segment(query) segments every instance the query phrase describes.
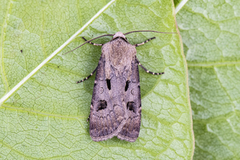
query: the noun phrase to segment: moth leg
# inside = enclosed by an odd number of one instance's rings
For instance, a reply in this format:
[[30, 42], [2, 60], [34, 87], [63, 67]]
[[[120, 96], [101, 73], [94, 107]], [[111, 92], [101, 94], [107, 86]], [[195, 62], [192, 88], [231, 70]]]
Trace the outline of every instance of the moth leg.
[[80, 83], [88, 79], [94, 74], [97, 69], [97, 66], [94, 71], [88, 76], [85, 78], [81, 80], [76, 82], [76, 83]]
[[157, 37], [153, 37], [141, 43], [137, 44], [135, 44], [135, 47], [137, 47], [146, 43], [150, 41], [151, 40], [155, 39]]
[[[87, 43], [89, 43], [96, 46], [103, 46], [103, 44], [98, 44], [90, 42]], [[83, 40], [87, 41], [83, 36], [82, 39], [85, 39]]]
[[164, 74], [164, 72], [156, 73], [152, 72], [148, 70], [140, 63], [138, 59], [136, 59], [139, 66], [140, 66], [148, 73], [155, 75], [160, 75]]

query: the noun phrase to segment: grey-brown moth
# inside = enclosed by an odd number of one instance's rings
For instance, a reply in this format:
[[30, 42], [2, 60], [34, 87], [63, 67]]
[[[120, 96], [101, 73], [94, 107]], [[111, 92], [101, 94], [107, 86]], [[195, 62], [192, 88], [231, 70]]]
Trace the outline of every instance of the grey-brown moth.
[[[103, 35], [95, 38], [88, 41], [83, 37], [86, 42], [97, 46], [102, 46], [102, 53], [97, 67], [89, 76], [82, 80], [77, 82], [78, 83], [82, 82], [88, 79], [96, 72], [89, 117], [90, 123], [90, 135], [93, 141], [101, 141], [109, 139], [115, 136], [122, 140], [133, 142], [138, 138], [140, 130], [141, 118], [141, 102], [140, 85], [138, 65], [142, 67], [146, 72], [155, 75], [159, 75], [164, 74], [164, 72], [156, 73], [149, 71], [140, 63], [136, 56], [137, 52], [135, 47], [142, 45], [155, 38], [155, 37], [149, 39], [139, 44], [132, 45], [128, 41], [125, 35], [135, 32], [146, 32], [169, 33], [173, 32], [161, 32], [155, 31], [144, 30], [140, 31], [133, 31], [123, 34], [122, 32], [118, 32], [113, 35], [111, 34]], [[104, 44], [96, 44], [89, 41], [99, 38], [104, 36], [113, 36], [113, 38], [108, 42]]]

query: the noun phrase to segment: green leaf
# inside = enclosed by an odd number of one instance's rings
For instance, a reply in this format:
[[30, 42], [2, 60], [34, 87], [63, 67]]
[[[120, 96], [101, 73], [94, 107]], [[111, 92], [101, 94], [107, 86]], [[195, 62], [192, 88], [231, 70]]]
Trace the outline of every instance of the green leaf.
[[[89, 114], [93, 87], [94, 77], [83, 83], [77, 84], [75, 82], [89, 75], [96, 67], [101, 54], [101, 48], [87, 44], [72, 52], [64, 55], [62, 54], [78, 46], [84, 42], [80, 37], [84, 36], [87, 40], [106, 33], [124, 32], [143, 29], [171, 32], [176, 32], [172, 1], [163, 0], [141, 1], [113, 1], [107, 7], [108, 2], [97, 0], [93, 1], [18, 1], [9, 1], [2, 5], [1, 28], [1, 55], [1, 69], [0, 94], [2, 103], [0, 109], [0, 159], [48, 159], [52, 158], [81, 159], [101, 159], [105, 158], [118, 159], [191, 159], [193, 150], [193, 138], [190, 103], [188, 94], [186, 63], [182, 51], [180, 39], [178, 34], [134, 33], [127, 36], [128, 40], [133, 44], [140, 43], [151, 37], [156, 36], [155, 40], [137, 48], [137, 57], [145, 67], [154, 72], [166, 72], [161, 76], [150, 75], [140, 68], [142, 103], [142, 118], [140, 135], [136, 142], [132, 143], [113, 138], [102, 142], [95, 142], [91, 140], [89, 133], [89, 124], [87, 120]], [[63, 46], [68, 43], [68, 39], [79, 29], [80, 35], [75, 39], [57, 55], [59, 46]], [[105, 37], [94, 41], [98, 43], [105, 43], [112, 37]], [[44, 63], [52, 54], [54, 57], [49, 63]], [[25, 78], [27, 79], [26, 83], [18, 84]], [[14, 93], [8, 94], [11, 90], [16, 88]], [[33, 71], [34, 76], [27, 77]], [[36, 68], [42, 63], [43, 67]], [[106, 9], [100, 11], [105, 5]]]
[[177, 14], [181, 9], [188, 1], [189, 0], [174, 0], [175, 10], [175, 14]]
[[184, 0], [174, 0], [174, 5], [177, 6], [180, 4], [178, 3], [182, 3], [180, 2]]
[[177, 20], [184, 43], [184, 51], [188, 63], [189, 75], [189, 80], [191, 103], [193, 111], [194, 130], [196, 142], [196, 146], [194, 155], [194, 159], [215, 159], [219, 160], [224, 159], [240, 159], [240, 154], [239, 150], [240, 146], [240, 124], [239, 126], [240, 118], [240, 48], [239, 44], [240, 40], [239, 18], [240, 14], [240, 1], [218, 1], [190, 0], [180, 11], [177, 16]]

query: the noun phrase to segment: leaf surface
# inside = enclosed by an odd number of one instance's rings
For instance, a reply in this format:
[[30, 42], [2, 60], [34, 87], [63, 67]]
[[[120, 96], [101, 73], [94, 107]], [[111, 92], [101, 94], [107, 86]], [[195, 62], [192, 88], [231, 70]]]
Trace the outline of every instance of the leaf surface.
[[174, 0], [174, 5], [177, 6], [178, 6], [181, 1], [184, 1], [182, 0]]
[[240, 21], [240, 1], [236, 1], [232, 0], [228, 1], [219, 1], [189, 0], [187, 4], [180, 11], [177, 16], [177, 20], [183, 40], [184, 46], [184, 52], [188, 63], [191, 104], [193, 111], [194, 132], [196, 141], [195, 146], [194, 159], [214, 159], [218, 160], [227, 159], [240, 159], [240, 154], [239, 150], [240, 146], [240, 128], [239, 124], [240, 120], [240, 49], [240, 31], [239, 27]]
[[[83, 83], [77, 84], [75, 82], [89, 75], [96, 67], [101, 54], [101, 48], [87, 44], [72, 52], [65, 55], [62, 54], [78, 46], [84, 42], [80, 37], [83, 36], [88, 39], [107, 33], [113, 34], [119, 31], [125, 32], [142, 29], [155, 30], [167, 32], [176, 32], [172, 1], [163, 0], [141, 1], [115, 1], [83, 30], [78, 38], [74, 40], [49, 62], [40, 69], [23, 85], [0, 106], [0, 157], [10, 159], [64, 158], [69, 159], [101, 159], [105, 158], [118, 159], [190, 159], [193, 151], [193, 137], [191, 116], [188, 93], [186, 64], [182, 51], [180, 39], [178, 34], [135, 33], [127, 36], [128, 40], [133, 44], [140, 43], [155, 35], [156, 39], [142, 46], [137, 48], [137, 57], [146, 68], [154, 72], [163, 72], [167, 74], [160, 76], [153, 76], [140, 69], [142, 102], [142, 119], [140, 135], [136, 142], [131, 143], [114, 138], [101, 142], [92, 141], [89, 134], [89, 124], [87, 120], [89, 114], [93, 87], [94, 77]], [[1, 68], [0, 95], [3, 96], [13, 88], [25, 77], [78, 30], [82, 27], [110, 1], [90, 1], [7, 1], [0, 13], [6, 16], [1, 16]], [[93, 42], [99, 43], [107, 43], [112, 37], [105, 37]]]

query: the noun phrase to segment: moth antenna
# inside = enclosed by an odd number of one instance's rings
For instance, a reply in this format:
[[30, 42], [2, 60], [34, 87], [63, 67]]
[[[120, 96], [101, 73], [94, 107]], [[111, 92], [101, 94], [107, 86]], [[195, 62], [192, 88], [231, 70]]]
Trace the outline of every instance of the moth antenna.
[[90, 42], [96, 39], [106, 36], [112, 36], [115, 34], [104, 34], [106, 35], [102, 35], [89, 40], [88, 40], [79, 46], [75, 48], [74, 49], [67, 52], [62, 55], [64, 55], [70, 52], [72, 52], [77, 49], [84, 45], [85, 44]]
[[[96, 46], [103, 46], [103, 44], [98, 44], [90, 42], [88, 43]], [[87, 41], [83, 36], [82, 39], [85, 39], [83, 40]]]
[[140, 62], [136, 57], [136, 60], [137, 64], [143, 68], [146, 72], [154, 75], [161, 75], [165, 73], [163, 72], [156, 73], [148, 70], [140, 63]]
[[131, 31], [124, 34], [125, 35], [136, 32], [153, 32], [157, 33], [170, 34], [177, 34], [177, 32], [162, 32], [151, 30], [139, 30], [135, 31]]
[[135, 47], [137, 47], [146, 43], [156, 38], [157, 37], [153, 37], [141, 43], [137, 44], [135, 44]]

